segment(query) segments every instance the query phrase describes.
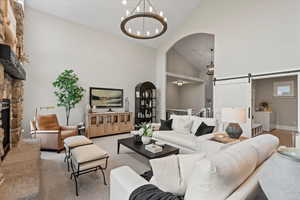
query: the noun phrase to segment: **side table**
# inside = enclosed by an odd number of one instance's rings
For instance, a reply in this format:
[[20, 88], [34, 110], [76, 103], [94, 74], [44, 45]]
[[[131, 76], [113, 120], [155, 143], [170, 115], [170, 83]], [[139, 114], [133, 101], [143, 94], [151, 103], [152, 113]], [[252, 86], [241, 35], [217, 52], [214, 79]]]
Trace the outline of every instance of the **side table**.
[[85, 137], [85, 126], [81, 125], [78, 125], [78, 129], [77, 127], [78, 131], [78, 135], [84, 135]]

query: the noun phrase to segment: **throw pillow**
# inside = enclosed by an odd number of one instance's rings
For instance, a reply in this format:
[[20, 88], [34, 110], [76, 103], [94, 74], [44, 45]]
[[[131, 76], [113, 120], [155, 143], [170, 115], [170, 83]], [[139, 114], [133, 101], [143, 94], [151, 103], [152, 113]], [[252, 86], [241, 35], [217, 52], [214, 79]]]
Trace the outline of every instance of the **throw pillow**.
[[193, 124], [193, 120], [183, 117], [182, 117], [177, 116], [173, 118], [172, 117], [173, 121], [172, 127], [174, 131], [178, 133], [189, 134], [191, 133], [191, 129]]
[[161, 125], [159, 129], [161, 131], [172, 130], [172, 127], [173, 119], [167, 120], [162, 120], [161, 118], [160, 123], [161, 121]]
[[216, 126], [207, 126], [203, 121], [197, 130], [195, 134], [195, 136], [200, 136], [212, 133], [215, 127]]
[[216, 126], [217, 124], [216, 119], [214, 118], [203, 118], [196, 116], [190, 116], [190, 119], [193, 120], [193, 125], [191, 129], [192, 134], [195, 135], [195, 134], [197, 130], [201, 124], [203, 122], [209, 126]]
[[184, 195], [187, 187], [187, 184], [190, 178], [196, 163], [198, 161], [204, 158], [206, 154], [202, 154], [179, 155], [174, 155], [158, 159], [149, 160], [153, 171], [153, 176], [150, 183], [155, 185], [165, 192], [170, 192], [177, 195]]

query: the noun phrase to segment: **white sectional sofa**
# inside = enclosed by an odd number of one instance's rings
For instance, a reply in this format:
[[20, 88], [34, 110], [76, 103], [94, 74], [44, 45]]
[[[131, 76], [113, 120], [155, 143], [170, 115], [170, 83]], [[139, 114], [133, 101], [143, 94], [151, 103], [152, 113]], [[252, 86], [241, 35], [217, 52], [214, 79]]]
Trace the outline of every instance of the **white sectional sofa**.
[[[214, 155], [206, 156], [198, 162], [189, 181], [185, 195], [185, 200], [197, 200], [201, 199], [210, 200], [255, 200], [259, 190], [259, 186], [258, 182], [259, 178], [259, 173], [264, 166], [267, 160], [271, 157], [278, 147], [279, 142], [277, 138], [271, 135], [263, 135], [226, 147]], [[128, 200], [132, 192], [139, 187], [149, 183], [127, 166], [124, 166], [111, 171], [110, 182], [110, 200]], [[158, 178], [152, 177], [156, 180]]]
[[[173, 130], [169, 131], [155, 131], [153, 134], [153, 140], [157, 140], [176, 147], [180, 149], [180, 153], [193, 153], [198, 152], [213, 153], [219, 150], [223, 144], [218, 143], [208, 140], [214, 136], [209, 134], [197, 137], [195, 134], [199, 126], [203, 122], [209, 126], [215, 126], [214, 133], [218, 127], [216, 121], [216, 119], [212, 118], [202, 118], [195, 116], [187, 116], [171, 115], [171, 119], [173, 119]], [[178, 132], [176, 129], [180, 123], [185, 122], [183, 121], [188, 120], [192, 121], [192, 125], [189, 132]], [[159, 130], [159, 124], [156, 124], [154, 129]]]

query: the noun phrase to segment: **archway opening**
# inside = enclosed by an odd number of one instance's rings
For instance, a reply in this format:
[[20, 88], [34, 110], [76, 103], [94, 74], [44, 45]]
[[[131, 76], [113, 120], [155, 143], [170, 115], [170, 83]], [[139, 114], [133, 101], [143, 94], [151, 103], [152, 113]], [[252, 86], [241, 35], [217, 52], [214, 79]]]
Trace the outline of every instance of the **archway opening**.
[[213, 65], [214, 61], [215, 38], [213, 34], [201, 33], [197, 33], [185, 37], [176, 42], [166, 53], [166, 78], [165, 76], [166, 84], [166, 113], [167, 119], [171, 114], [184, 115], [188, 114], [191, 115], [195, 115], [203, 117], [213, 117], [213, 74], [208, 73]]

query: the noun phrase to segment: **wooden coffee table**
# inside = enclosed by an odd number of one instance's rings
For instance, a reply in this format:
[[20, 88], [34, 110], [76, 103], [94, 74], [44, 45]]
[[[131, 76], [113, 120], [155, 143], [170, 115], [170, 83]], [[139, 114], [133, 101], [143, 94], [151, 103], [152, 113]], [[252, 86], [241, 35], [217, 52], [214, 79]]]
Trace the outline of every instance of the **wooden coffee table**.
[[[126, 147], [148, 159], [151, 160], [151, 159], [160, 158], [175, 154], [179, 154], [179, 148], [174, 147], [169, 145], [164, 145], [162, 151], [157, 153], [153, 153], [145, 149], [145, 145], [143, 144], [136, 144], [133, 136], [129, 138], [121, 139], [118, 140], [118, 146], [117, 153], [119, 154], [121, 144]], [[153, 139], [152, 143], [156, 142]]]

